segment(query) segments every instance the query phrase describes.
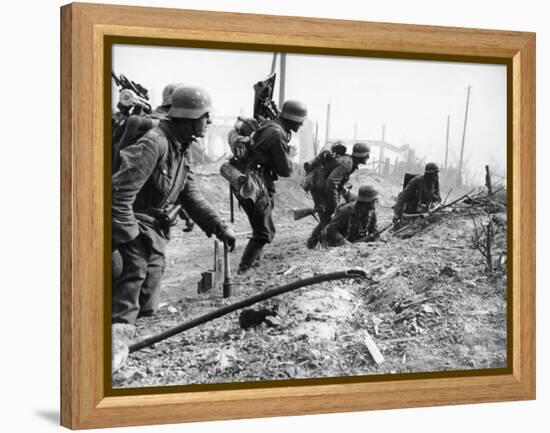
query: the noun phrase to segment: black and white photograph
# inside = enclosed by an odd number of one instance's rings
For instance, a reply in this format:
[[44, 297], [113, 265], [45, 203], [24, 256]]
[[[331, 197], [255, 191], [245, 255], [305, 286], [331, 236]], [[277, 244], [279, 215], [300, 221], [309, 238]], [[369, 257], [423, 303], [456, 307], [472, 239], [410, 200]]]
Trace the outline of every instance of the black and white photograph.
[[199, 48], [114, 44], [111, 52], [112, 140], [104, 146], [111, 151], [112, 235], [112, 388], [130, 388], [336, 378], [505, 369], [508, 365], [508, 178], [508, 70], [506, 64]]

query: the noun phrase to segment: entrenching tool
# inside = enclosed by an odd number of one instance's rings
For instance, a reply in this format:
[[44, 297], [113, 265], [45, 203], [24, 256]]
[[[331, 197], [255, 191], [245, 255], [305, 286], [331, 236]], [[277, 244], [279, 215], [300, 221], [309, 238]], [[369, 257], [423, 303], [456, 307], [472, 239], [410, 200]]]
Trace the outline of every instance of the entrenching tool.
[[213, 269], [201, 273], [201, 279], [198, 283], [197, 288], [198, 293], [204, 293], [210, 290], [219, 286], [221, 282], [222, 268], [222, 261], [219, 252], [219, 241], [214, 240], [214, 265]]
[[233, 296], [233, 286], [231, 280], [230, 262], [229, 255], [229, 250], [225, 241], [224, 244], [224, 272], [223, 293], [223, 297], [226, 298]]
[[240, 309], [285, 293], [304, 287], [323, 282], [342, 279], [367, 278], [366, 274], [363, 270], [354, 269], [343, 271], [323, 274], [301, 280], [295, 281], [279, 287], [271, 289], [238, 302], [231, 304], [182, 324], [159, 334], [137, 342], [129, 346], [129, 353], [132, 353], [188, 330], [205, 323]]
[[[197, 289], [198, 293], [204, 293], [209, 291], [214, 288], [223, 287], [223, 297], [226, 298], [232, 296], [233, 292], [233, 285], [231, 279], [231, 275], [229, 253], [229, 249], [224, 241], [224, 246], [223, 265], [220, 253], [219, 241], [215, 240], [214, 243], [214, 265], [213, 269], [201, 273], [201, 279], [197, 285]], [[223, 267], [223, 284], [222, 281], [222, 265]]]

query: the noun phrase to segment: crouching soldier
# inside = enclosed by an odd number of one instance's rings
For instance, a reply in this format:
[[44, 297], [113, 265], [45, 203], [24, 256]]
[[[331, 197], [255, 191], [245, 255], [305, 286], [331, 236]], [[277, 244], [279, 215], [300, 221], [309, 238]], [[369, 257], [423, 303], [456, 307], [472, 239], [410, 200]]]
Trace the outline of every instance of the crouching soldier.
[[129, 145], [120, 151], [120, 167], [112, 176], [112, 233], [113, 249], [117, 249], [122, 259], [122, 268], [117, 270], [119, 274], [113, 281], [112, 304], [113, 342], [115, 348], [117, 329], [122, 329], [121, 334], [127, 338], [138, 316], [154, 315], [159, 307], [160, 284], [165, 262], [165, 250], [170, 237], [170, 227], [175, 221], [178, 207], [183, 206], [191, 217], [209, 237], [213, 234], [233, 249], [235, 245], [235, 235], [231, 228], [223, 222], [216, 212], [204, 199], [195, 181], [186, 157], [186, 151], [196, 138], [204, 136], [210, 123], [211, 100], [209, 94], [199, 87], [184, 86], [176, 89], [172, 97], [173, 102], [165, 120], [161, 119], [157, 125], [143, 135], [136, 143]]
[[424, 212], [428, 210], [431, 204], [441, 202], [439, 187], [439, 182], [438, 175], [439, 169], [436, 163], [430, 162], [425, 165], [424, 174], [413, 177], [406, 185], [402, 192], [398, 195], [396, 203], [393, 208], [394, 212], [393, 222], [396, 224], [402, 219], [403, 214], [415, 214]]
[[306, 244], [309, 249], [315, 248], [320, 239], [321, 233], [325, 226], [331, 222], [331, 218], [338, 206], [340, 199], [346, 192], [345, 185], [349, 180], [351, 174], [358, 169], [359, 164], [365, 164], [369, 157], [370, 149], [368, 145], [364, 143], [354, 144], [351, 156], [346, 154], [341, 154], [336, 156], [325, 163], [315, 168], [312, 173], [309, 189], [319, 216], [319, 222], [312, 232]]
[[340, 246], [349, 243], [365, 241], [365, 242], [374, 241], [377, 237], [377, 225], [376, 202], [378, 197], [378, 193], [372, 186], [364, 185], [359, 188], [357, 200], [342, 207], [338, 210], [330, 222], [323, 231], [323, 238], [325, 238], [328, 246]]

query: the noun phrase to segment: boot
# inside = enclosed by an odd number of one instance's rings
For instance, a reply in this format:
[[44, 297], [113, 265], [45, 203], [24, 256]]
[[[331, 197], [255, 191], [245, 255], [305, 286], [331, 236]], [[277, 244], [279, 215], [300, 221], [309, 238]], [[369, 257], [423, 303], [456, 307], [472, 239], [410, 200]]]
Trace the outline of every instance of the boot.
[[254, 266], [255, 262], [261, 257], [263, 248], [266, 242], [256, 240], [254, 239], [250, 239], [241, 258], [239, 266], [238, 273], [242, 273], [245, 272]]
[[320, 239], [320, 234], [324, 226], [321, 221], [314, 229], [309, 237], [306, 242], [306, 247], [309, 249], [314, 249], [317, 245]]
[[314, 249], [317, 245], [319, 241], [319, 238], [312, 235], [311, 237], [307, 239], [306, 243], [306, 247], [309, 249]]

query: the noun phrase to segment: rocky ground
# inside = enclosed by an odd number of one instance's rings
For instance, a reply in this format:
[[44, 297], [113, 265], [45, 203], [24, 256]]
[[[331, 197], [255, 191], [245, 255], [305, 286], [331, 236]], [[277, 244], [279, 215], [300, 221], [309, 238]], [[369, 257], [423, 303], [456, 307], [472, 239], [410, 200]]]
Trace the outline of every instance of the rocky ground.
[[[277, 286], [318, 274], [350, 269], [363, 269], [368, 279], [345, 280], [309, 286], [253, 306], [255, 310], [265, 309], [273, 313], [257, 327], [242, 329], [239, 323], [240, 310], [130, 355], [125, 366], [112, 377], [114, 387], [139, 387], [165, 385], [216, 383], [303, 378], [333, 377], [410, 372], [445, 371], [505, 367], [507, 341], [506, 318], [506, 214], [489, 215], [478, 208], [453, 209], [430, 221], [420, 222], [399, 238], [386, 231], [380, 242], [355, 244], [331, 249], [307, 250], [304, 243], [316, 223], [311, 216], [295, 223], [289, 209], [312, 204], [294, 179], [279, 181], [276, 218], [277, 234], [275, 241], [267, 247], [264, 259], [259, 267], [244, 275], [233, 275], [235, 296], [224, 300], [220, 289], [198, 295], [197, 286], [201, 272], [212, 268], [214, 243], [197, 228], [191, 233], [183, 233], [180, 226], [175, 227], [167, 255], [167, 266], [163, 283], [163, 303], [158, 316], [138, 319], [136, 340], [152, 335], [199, 316]], [[399, 186], [364, 171], [353, 176], [353, 184], [370, 183], [380, 190], [379, 227], [389, 224]], [[495, 222], [494, 271], [489, 274], [482, 256], [472, 245], [471, 238], [474, 226], [472, 216], [480, 224], [491, 219]], [[228, 216], [227, 186], [211, 169], [198, 174], [205, 194], [224, 216]], [[384, 358], [384, 362], [376, 363], [366, 346], [371, 336]], [[232, 270], [236, 268], [247, 240], [244, 234], [231, 258]], [[249, 229], [243, 212], [237, 209], [235, 230], [240, 233]]]

